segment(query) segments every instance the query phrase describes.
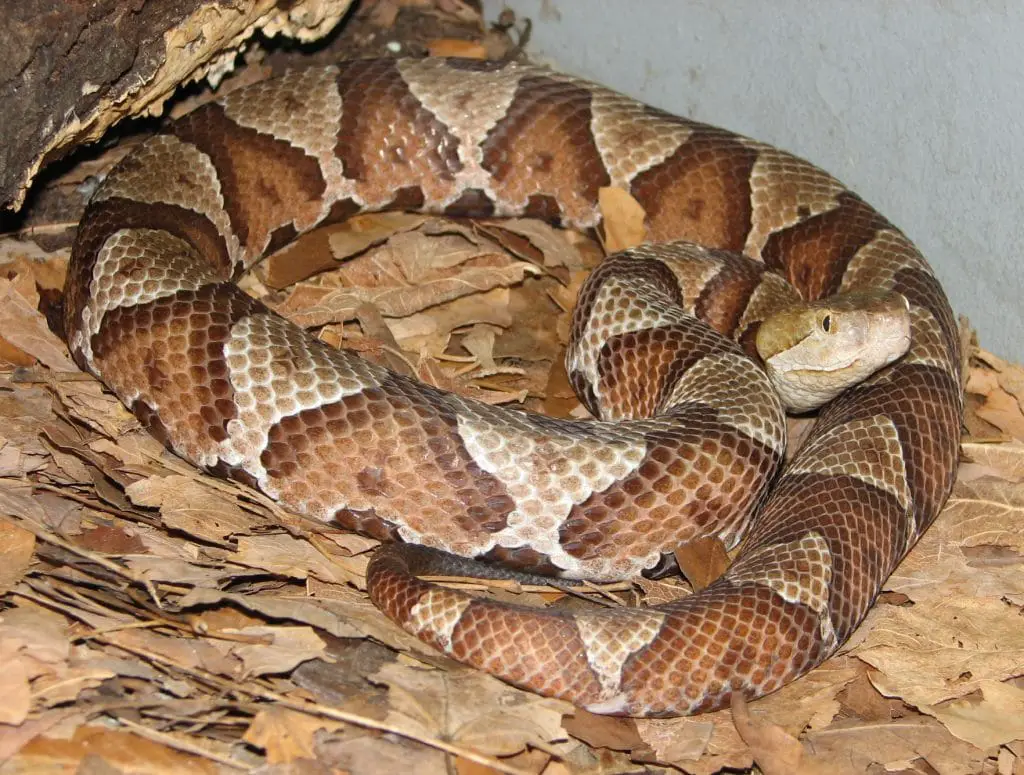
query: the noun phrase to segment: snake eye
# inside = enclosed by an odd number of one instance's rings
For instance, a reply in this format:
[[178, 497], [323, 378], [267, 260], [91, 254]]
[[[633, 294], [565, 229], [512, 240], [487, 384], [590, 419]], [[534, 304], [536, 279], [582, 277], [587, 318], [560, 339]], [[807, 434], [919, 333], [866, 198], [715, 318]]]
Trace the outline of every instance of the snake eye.
[[822, 317], [820, 323], [821, 327], [824, 332], [828, 333], [831, 331], [832, 327], [831, 315], [827, 314]]

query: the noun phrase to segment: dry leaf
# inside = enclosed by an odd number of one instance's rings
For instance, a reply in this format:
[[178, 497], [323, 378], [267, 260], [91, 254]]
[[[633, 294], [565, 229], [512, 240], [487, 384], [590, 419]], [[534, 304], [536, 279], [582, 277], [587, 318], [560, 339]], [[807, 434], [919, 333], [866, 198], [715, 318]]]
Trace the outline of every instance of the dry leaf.
[[[983, 698], [976, 702], [969, 699], [957, 700], [937, 706], [922, 706], [922, 711], [937, 718], [957, 737], [983, 750], [1017, 740], [1024, 740], [1024, 689], [1005, 683], [989, 680], [978, 682]], [[1019, 667], [1024, 672], [1024, 664]]]
[[[983, 397], [983, 403], [973, 411], [977, 416], [1011, 436], [1020, 439], [1024, 439], [1024, 414], [1020, 400], [1024, 390], [1019, 391], [1016, 397], [1004, 388], [998, 371], [974, 368], [969, 371], [966, 387], [968, 393]], [[1017, 375], [1011, 373], [1009, 383], [1016, 385]]]
[[271, 288], [282, 289], [321, 272], [337, 268], [339, 261], [360, 253], [375, 245], [382, 243], [397, 232], [417, 228], [427, 221], [428, 216], [398, 212], [374, 213], [355, 217], [338, 224], [319, 229], [290, 244], [267, 259], [262, 265], [264, 282]]
[[[507, 219], [478, 224], [478, 229], [492, 237], [505, 249], [529, 261], [536, 261], [539, 252], [541, 265], [548, 268], [566, 267], [570, 270], [581, 270], [585, 265], [590, 269], [594, 265], [585, 261], [580, 245], [573, 241], [568, 232], [535, 219]], [[525, 239], [526, 245], [520, 239], [510, 239], [509, 234]]]
[[540, 697], [511, 687], [486, 674], [466, 669], [444, 671], [390, 663], [372, 676], [371, 681], [388, 685], [390, 705], [388, 720], [427, 738], [441, 738], [494, 756], [507, 756], [521, 751], [528, 745], [546, 746], [552, 742], [566, 739], [560, 723], [563, 714], [571, 712], [572, 706], [565, 702]]
[[44, 318], [35, 307], [18, 292], [14, 283], [0, 276], [0, 326], [4, 339], [54, 371], [63, 372], [76, 372], [77, 368], [68, 355], [65, 346], [49, 329]]
[[746, 702], [740, 695], [734, 693], [731, 708], [734, 722], [741, 737], [751, 749], [754, 758], [764, 775], [823, 775], [834, 770], [807, 756], [803, 747], [797, 739], [776, 725], [752, 718]]
[[722, 575], [731, 563], [723, 542], [718, 537], [707, 537], [694, 540], [675, 548], [674, 555], [680, 570], [692, 587], [695, 592], [702, 590]]
[[304, 579], [312, 574], [325, 581], [334, 583], [361, 582], [362, 572], [368, 559], [362, 557], [350, 558], [337, 558], [333, 561], [318, 550], [307, 541], [284, 534], [262, 536], [247, 536], [239, 539], [237, 552], [230, 558], [241, 565], [262, 569], [280, 576]]
[[744, 771], [752, 765], [752, 759], [748, 747], [739, 736], [727, 710], [695, 717], [671, 719], [640, 719], [636, 721], [638, 731], [647, 749], [635, 749], [632, 754], [635, 760], [670, 764], [694, 775], [713, 775], [726, 768]]
[[935, 772], [939, 775], [978, 775], [986, 755], [981, 751], [952, 737], [944, 727], [930, 718], [908, 718], [881, 723], [842, 722], [823, 730], [808, 733], [804, 737], [804, 744], [817, 760], [829, 762], [829, 772], [838, 775], [860, 775], [878, 772], [906, 772], [919, 759], [924, 760], [931, 769], [919, 769], [918, 772]]
[[[363, 632], [355, 626], [356, 620], [330, 612], [325, 604], [303, 598], [268, 595], [238, 594], [207, 588], [192, 590], [178, 600], [178, 605], [181, 610], [197, 609], [204, 612], [211, 605], [230, 603], [270, 620], [303, 622], [335, 637], [352, 638], [362, 637]], [[377, 611], [370, 606], [371, 611]]]
[[80, 726], [69, 741], [42, 737], [34, 739], [22, 748], [15, 760], [24, 772], [52, 772], [59, 766], [61, 771], [72, 772], [78, 770], [78, 765], [89, 757], [98, 757], [117, 772], [144, 772], [148, 775], [187, 773], [198, 775], [217, 775], [219, 769], [215, 763], [198, 755], [176, 751], [162, 743], [149, 740], [134, 734], [90, 726]]
[[164, 522], [167, 526], [211, 542], [221, 542], [229, 536], [248, 531], [257, 520], [240, 509], [234, 501], [194, 479], [178, 475], [165, 476], [154, 476], [134, 482], [125, 488], [125, 492], [135, 505], [159, 508]]
[[598, 193], [598, 202], [602, 217], [605, 250], [610, 254], [642, 244], [646, 241], [645, 211], [629, 192], [617, 187], [602, 187]]
[[588, 743], [592, 746], [628, 751], [641, 746], [643, 741], [638, 732], [635, 719], [619, 718], [594, 714], [576, 707], [571, 714], [563, 719], [562, 726], [571, 735]]
[[857, 656], [880, 671], [870, 679], [883, 695], [902, 698], [907, 703], [917, 706], [933, 705], [979, 689], [983, 680], [1000, 681], [1019, 675], [1024, 665], [1024, 629], [1019, 608], [1001, 599], [983, 598], [952, 598], [896, 608], [888, 606], [874, 617], [873, 626], [864, 643], [856, 651]]
[[237, 646], [231, 650], [244, 662], [245, 677], [271, 674], [286, 673], [303, 662], [317, 658], [331, 661], [325, 650], [327, 644], [309, 627], [287, 627], [252, 626], [233, 631], [238, 635], [251, 638], [268, 639], [267, 643]]
[[31, 564], [33, 551], [36, 543], [34, 534], [19, 527], [6, 519], [0, 517], [0, 595], [11, 589], [22, 577]]
[[485, 293], [477, 293], [436, 307], [428, 311], [389, 321], [389, 326], [397, 342], [404, 350], [421, 351], [427, 342], [447, 335], [456, 328], [469, 324], [486, 323], [502, 327], [510, 325], [512, 320], [508, 310], [509, 302], [509, 291], [505, 288], [496, 288]]
[[313, 737], [321, 729], [332, 730], [338, 728], [339, 723], [323, 718], [301, 713], [285, 708], [272, 708], [258, 712], [243, 737], [246, 742], [264, 749], [267, 755], [267, 761], [272, 764], [291, 762], [297, 759], [316, 759]]

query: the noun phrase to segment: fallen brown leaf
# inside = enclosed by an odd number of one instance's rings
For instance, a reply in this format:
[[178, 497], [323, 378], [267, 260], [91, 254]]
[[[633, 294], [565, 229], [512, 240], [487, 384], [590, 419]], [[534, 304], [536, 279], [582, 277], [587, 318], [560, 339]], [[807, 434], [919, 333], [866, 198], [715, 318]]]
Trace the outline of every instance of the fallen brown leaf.
[[601, 211], [605, 250], [610, 254], [639, 245], [646, 241], [646, 227], [645, 222], [646, 214], [638, 202], [626, 190], [616, 187], [604, 187], [599, 190], [598, 197], [599, 208]]
[[36, 542], [34, 534], [19, 527], [15, 524], [0, 516], [0, 596], [12, 588], [19, 582], [31, 564]]
[[177, 475], [165, 476], [155, 476], [135, 482], [125, 488], [125, 492], [135, 505], [159, 508], [164, 522], [168, 527], [180, 530], [207, 541], [222, 542], [229, 536], [248, 531], [257, 521], [253, 516], [243, 511], [231, 500], [203, 485], [195, 479]]
[[730, 559], [722, 541], [716, 537], [707, 537], [693, 540], [674, 549], [674, 554], [680, 570], [692, 587], [695, 592], [702, 590], [722, 575], [730, 564]]
[[511, 687], [483, 673], [467, 669], [445, 670], [427, 669], [400, 664], [383, 666], [370, 680], [388, 685], [391, 708], [387, 720], [411, 730], [419, 730], [424, 737], [438, 737], [496, 756], [507, 756], [523, 750], [528, 745], [546, 746], [566, 738], [561, 726], [562, 716], [573, 708], [568, 703], [536, 696]]
[[1012, 684], [983, 679], [979, 684], [982, 697], [977, 700], [970, 698], [953, 701], [936, 706], [922, 706], [922, 711], [938, 719], [957, 737], [983, 750], [1018, 740], [1024, 740], [1024, 690]]
[[809, 757], [799, 741], [780, 727], [768, 722], [753, 720], [746, 702], [739, 694], [734, 694], [731, 707], [734, 722], [741, 738], [750, 747], [754, 759], [764, 775], [822, 775], [835, 770], [821, 762]]
[[78, 369], [70, 358], [64, 345], [48, 328], [45, 319], [38, 311], [34, 305], [18, 292], [16, 285], [9, 280], [0, 277], [0, 331], [7, 342], [51, 369], [60, 372], [74, 372]]
[[298, 759], [316, 759], [313, 737], [321, 729], [334, 730], [341, 725], [337, 722], [283, 708], [271, 708], [258, 712], [243, 736], [245, 741], [266, 750], [267, 762], [274, 764], [292, 762]]

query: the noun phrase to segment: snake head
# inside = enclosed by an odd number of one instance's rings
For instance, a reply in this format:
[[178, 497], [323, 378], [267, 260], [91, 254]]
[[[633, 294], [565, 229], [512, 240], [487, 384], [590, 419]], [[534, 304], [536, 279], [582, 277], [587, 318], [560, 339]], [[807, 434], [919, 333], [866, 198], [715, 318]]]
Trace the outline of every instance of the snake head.
[[851, 386], [858, 384], [878, 370], [903, 356], [911, 344], [911, 319], [908, 300], [898, 292], [881, 291], [877, 292], [852, 292], [787, 307], [766, 318], [761, 324], [756, 339], [756, 348], [773, 383], [788, 411], [795, 413], [806, 412], [823, 405]]

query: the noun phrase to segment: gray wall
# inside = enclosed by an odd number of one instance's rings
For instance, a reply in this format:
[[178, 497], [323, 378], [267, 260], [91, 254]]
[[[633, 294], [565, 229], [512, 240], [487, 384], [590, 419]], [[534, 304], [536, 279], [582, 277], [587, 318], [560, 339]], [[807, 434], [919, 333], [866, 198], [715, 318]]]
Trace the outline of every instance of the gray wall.
[[1017, 361], [1024, 360], [1024, 281], [1018, 266], [1024, 243], [1024, 189], [1018, 176], [1024, 174], [1024, 3], [983, 0], [822, 0], [814, 4], [801, 0], [706, 0], [483, 0], [488, 19], [494, 19], [505, 5], [535, 22], [529, 50], [534, 58], [605, 84], [670, 111], [717, 124], [795, 152], [833, 173], [887, 216], [914, 240], [933, 264], [957, 312], [968, 315], [985, 347]]

